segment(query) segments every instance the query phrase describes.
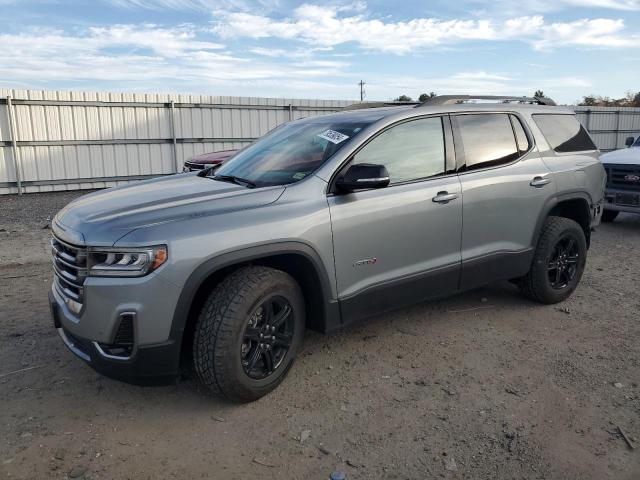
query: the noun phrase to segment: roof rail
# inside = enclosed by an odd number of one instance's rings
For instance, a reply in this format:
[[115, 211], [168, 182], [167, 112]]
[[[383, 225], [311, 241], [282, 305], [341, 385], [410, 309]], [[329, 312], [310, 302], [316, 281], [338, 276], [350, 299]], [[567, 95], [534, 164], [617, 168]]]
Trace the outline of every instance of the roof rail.
[[362, 102], [354, 103], [343, 108], [343, 111], [355, 110], [371, 108], [389, 107], [398, 106], [412, 106], [410, 105], [418, 106], [422, 104], [419, 102], [408, 102], [390, 101], [388, 102]]
[[557, 104], [551, 99], [546, 97], [506, 96], [478, 95], [441, 95], [439, 96], [432, 97], [421, 103], [419, 106], [439, 106], [444, 105], [464, 103], [469, 100], [490, 100], [503, 103], [515, 102], [554, 106]]

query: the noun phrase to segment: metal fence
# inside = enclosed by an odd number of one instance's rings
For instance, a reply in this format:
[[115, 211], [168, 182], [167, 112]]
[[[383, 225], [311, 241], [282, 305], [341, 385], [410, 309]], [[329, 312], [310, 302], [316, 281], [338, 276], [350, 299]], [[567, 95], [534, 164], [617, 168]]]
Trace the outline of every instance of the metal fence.
[[603, 152], [605, 152], [625, 147], [625, 139], [630, 136], [637, 137], [640, 133], [640, 108], [624, 107], [575, 107], [575, 111], [579, 120], [591, 134], [599, 149]]
[[[112, 187], [124, 182], [179, 172], [184, 160], [196, 154], [242, 147], [281, 123], [299, 118], [339, 111], [351, 101], [176, 95], [15, 90], [0, 90], [0, 194]], [[640, 108], [590, 107], [576, 107], [578, 117], [591, 133], [600, 149], [606, 151], [623, 147], [626, 136], [640, 135]]]
[[347, 101], [177, 95], [10, 90], [0, 90], [0, 194], [95, 188], [113, 186], [122, 183], [181, 171], [184, 160], [196, 154], [243, 147], [279, 124], [298, 118], [335, 112], [354, 102]]

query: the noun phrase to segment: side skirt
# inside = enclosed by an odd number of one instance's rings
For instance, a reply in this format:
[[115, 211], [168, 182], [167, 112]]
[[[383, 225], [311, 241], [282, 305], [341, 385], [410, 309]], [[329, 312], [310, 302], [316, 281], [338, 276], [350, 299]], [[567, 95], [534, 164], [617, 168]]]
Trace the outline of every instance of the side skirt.
[[466, 260], [462, 262], [462, 270], [459, 289], [466, 290], [476, 288], [497, 281], [514, 279], [524, 276], [530, 269], [534, 254], [533, 248], [515, 252], [497, 252], [487, 255]]
[[343, 326], [351, 324], [360, 320], [427, 300], [452, 294], [457, 291], [460, 273], [460, 264], [455, 264], [438, 269], [406, 277], [370, 287], [354, 295], [340, 299], [340, 308]]
[[462, 263], [453, 265], [373, 286], [354, 295], [340, 299], [339, 304], [342, 321], [341, 326], [331, 325], [329, 331], [350, 325], [364, 319], [425, 301], [443, 297], [498, 281], [518, 278], [526, 274], [530, 268], [533, 259], [534, 249], [528, 249], [517, 252], [500, 252], [468, 260]]

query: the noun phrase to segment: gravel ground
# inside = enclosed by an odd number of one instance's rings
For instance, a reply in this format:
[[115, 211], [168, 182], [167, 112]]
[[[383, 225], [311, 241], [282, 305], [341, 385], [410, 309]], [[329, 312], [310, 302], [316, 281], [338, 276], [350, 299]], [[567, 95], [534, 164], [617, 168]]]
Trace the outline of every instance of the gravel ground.
[[46, 299], [52, 275], [47, 246], [49, 231], [42, 226], [78, 192], [0, 197], [0, 478], [136, 478], [277, 478], [326, 479], [333, 470], [345, 471], [348, 478], [423, 479], [427, 478], [476, 479], [640, 479], [640, 327], [639, 322], [640, 216], [622, 215], [615, 223], [601, 226], [593, 237], [587, 268], [580, 287], [568, 301], [556, 306], [541, 306], [524, 299], [511, 284], [501, 283], [436, 302], [419, 305], [375, 318], [363, 325], [331, 336], [308, 333], [303, 352], [283, 384], [273, 393], [253, 404], [236, 406], [208, 396], [189, 378], [167, 387], [137, 387], [102, 378], [65, 349], [52, 328]]

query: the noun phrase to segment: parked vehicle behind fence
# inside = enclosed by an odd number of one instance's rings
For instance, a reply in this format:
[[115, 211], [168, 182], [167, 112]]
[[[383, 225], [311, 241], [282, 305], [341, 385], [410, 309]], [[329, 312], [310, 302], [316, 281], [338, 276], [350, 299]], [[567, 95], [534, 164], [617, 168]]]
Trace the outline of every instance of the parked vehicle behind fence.
[[199, 171], [208, 168], [220, 165], [236, 154], [238, 150], [225, 150], [223, 151], [211, 152], [193, 156], [184, 161], [183, 172]]
[[215, 170], [160, 178], [89, 194], [69, 204], [54, 217], [52, 246], [55, 274], [50, 296], [54, 324], [67, 347], [101, 373], [130, 381], [175, 378], [181, 365], [192, 365], [202, 385], [235, 401], [252, 401], [270, 392], [286, 377], [300, 348], [305, 328], [328, 332], [391, 309], [503, 280], [513, 280], [528, 298], [546, 305], [563, 301], [575, 290], [584, 271], [592, 229], [601, 221], [605, 175], [597, 149], [570, 109], [556, 107], [548, 98], [476, 97], [493, 103], [466, 103], [470, 97], [440, 96], [421, 104], [366, 108], [294, 121], [266, 135]]

